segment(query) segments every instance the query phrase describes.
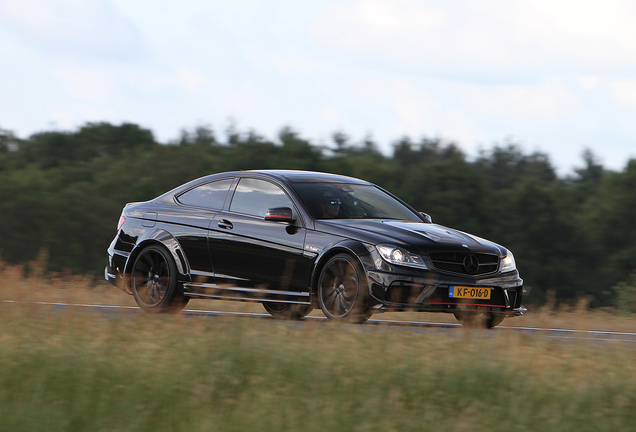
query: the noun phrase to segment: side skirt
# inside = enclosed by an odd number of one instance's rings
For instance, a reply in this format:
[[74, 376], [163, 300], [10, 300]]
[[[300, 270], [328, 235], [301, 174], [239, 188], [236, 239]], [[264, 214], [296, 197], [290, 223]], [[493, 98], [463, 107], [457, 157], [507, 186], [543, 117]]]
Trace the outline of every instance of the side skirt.
[[268, 289], [264, 288], [252, 288], [224, 285], [205, 283], [184, 283], [184, 295], [191, 298], [203, 298], [229, 300], [248, 301], [263, 302], [263, 301], [279, 303], [304, 304], [311, 304], [310, 292], [294, 292]]

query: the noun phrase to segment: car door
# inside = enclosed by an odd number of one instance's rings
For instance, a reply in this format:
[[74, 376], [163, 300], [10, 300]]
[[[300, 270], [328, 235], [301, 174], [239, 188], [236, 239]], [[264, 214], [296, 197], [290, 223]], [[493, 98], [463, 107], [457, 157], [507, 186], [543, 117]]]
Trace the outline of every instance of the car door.
[[250, 290], [234, 290], [234, 295], [254, 297], [254, 293], [268, 298], [276, 298], [280, 295], [289, 295], [293, 300], [294, 293], [305, 293], [308, 299], [309, 285], [309, 278], [312, 262], [303, 252], [306, 230], [301, 221], [296, 219], [295, 223], [271, 221], [263, 219], [268, 209], [279, 207], [289, 207], [298, 215], [297, 209], [288, 195], [279, 185], [263, 179], [242, 177], [238, 183], [229, 206], [226, 210], [216, 215], [210, 227], [210, 251], [215, 271], [217, 283], [233, 287], [254, 288]]

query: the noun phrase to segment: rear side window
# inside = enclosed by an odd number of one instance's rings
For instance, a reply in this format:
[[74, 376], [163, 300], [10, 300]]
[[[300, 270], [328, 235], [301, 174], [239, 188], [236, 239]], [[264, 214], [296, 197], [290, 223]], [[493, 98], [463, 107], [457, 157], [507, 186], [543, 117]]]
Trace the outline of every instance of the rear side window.
[[269, 208], [282, 207], [286, 207], [293, 208], [293, 204], [284, 191], [279, 187], [266, 181], [256, 179], [242, 178], [239, 183], [234, 194], [230, 208], [230, 211], [263, 217]]
[[222, 209], [229, 188], [233, 181], [233, 179], [225, 179], [223, 180], [215, 181], [201, 185], [182, 194], [176, 199], [182, 204], [214, 209]]

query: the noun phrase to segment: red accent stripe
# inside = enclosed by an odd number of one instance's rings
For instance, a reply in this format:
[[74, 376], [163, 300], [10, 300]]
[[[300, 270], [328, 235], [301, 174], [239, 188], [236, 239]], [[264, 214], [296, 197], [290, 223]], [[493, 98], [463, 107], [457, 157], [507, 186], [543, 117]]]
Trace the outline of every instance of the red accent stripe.
[[448, 305], [478, 306], [495, 307], [505, 308], [507, 306], [501, 305], [481, 304], [460, 303], [454, 302], [455, 303], [445, 302], [429, 302], [429, 304]]

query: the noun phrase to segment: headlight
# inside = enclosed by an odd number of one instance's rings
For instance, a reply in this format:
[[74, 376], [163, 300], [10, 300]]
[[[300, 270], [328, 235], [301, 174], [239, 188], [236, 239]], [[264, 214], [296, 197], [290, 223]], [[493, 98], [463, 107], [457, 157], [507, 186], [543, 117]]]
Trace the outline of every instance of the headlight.
[[425, 269], [428, 268], [421, 256], [409, 252], [401, 248], [390, 245], [382, 244], [376, 246], [376, 248], [383, 259], [392, 264], [414, 267]]
[[516, 269], [516, 265], [515, 260], [513, 254], [509, 251], [508, 251], [506, 256], [502, 259], [502, 263], [500, 272], [506, 272], [511, 271]]

